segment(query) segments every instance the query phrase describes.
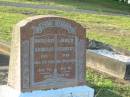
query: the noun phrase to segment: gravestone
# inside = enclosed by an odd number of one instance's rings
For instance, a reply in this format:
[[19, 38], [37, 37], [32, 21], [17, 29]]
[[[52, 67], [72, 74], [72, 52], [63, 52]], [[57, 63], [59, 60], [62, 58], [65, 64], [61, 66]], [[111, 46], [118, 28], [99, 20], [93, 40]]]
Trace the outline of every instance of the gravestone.
[[9, 69], [8, 84], [10, 87], [21, 92], [23, 92], [47, 89], [53, 89], [69, 87], [83, 85], [85, 85], [85, 79], [86, 49], [85, 28], [84, 28], [79, 24], [71, 20], [65, 18], [54, 16], [37, 16], [29, 18], [28, 18], [24, 20], [17, 24], [13, 32], [10, 63]]

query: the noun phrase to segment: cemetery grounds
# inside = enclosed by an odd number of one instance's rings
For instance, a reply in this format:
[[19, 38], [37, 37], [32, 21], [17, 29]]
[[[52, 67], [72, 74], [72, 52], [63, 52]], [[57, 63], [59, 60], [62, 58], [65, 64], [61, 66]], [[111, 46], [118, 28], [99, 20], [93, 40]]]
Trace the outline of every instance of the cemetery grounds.
[[[105, 1], [107, 0], [101, 0], [104, 5], [104, 6], [98, 5], [96, 1], [96, 0], [91, 1], [89, 0], [88, 1], [87, 5], [93, 5], [91, 6], [87, 6], [86, 8], [86, 1], [82, 2], [76, 1], [73, 4], [72, 0], [69, 1], [57, 0], [57, 2], [52, 2], [54, 3], [47, 1], [42, 4], [62, 6], [71, 8], [76, 7], [82, 9], [96, 10], [97, 12], [96, 14], [90, 13], [85, 13], [71, 12], [55, 10], [36, 9], [28, 8], [24, 8], [10, 7], [0, 6], [0, 40], [3, 41], [10, 43], [11, 39], [11, 35], [12, 29], [15, 24], [21, 20], [34, 15], [46, 15], [51, 14], [66, 17], [75, 21], [76, 21], [81, 24], [86, 28], [86, 36], [90, 39], [92, 39], [103, 42], [110, 45], [130, 50], [130, 17], [126, 15], [117, 15], [113, 14], [114, 13], [120, 14], [121, 13], [126, 14], [130, 13], [130, 6], [126, 5], [126, 7], [122, 4], [118, 4], [122, 6], [117, 6], [117, 2], [113, 4], [116, 6], [112, 6], [112, 0], [110, 0], [111, 2], [109, 3]], [[109, 75], [99, 73], [88, 68], [87, 67], [86, 77], [87, 85], [94, 88], [96, 91], [96, 97], [130, 97], [130, 83], [107, 76]], [[23, 0], [22, 2], [27, 3], [40, 4], [40, 2], [29, 1]], [[106, 3], [109, 6], [111, 3], [110, 9], [105, 7]], [[20, 2], [19, 0], [13, 0], [10, 2]], [[0, 0], [1, 1], [10, 1], [8, 0]], [[105, 12], [108, 13], [112, 13], [112, 14], [105, 14]], [[0, 76], [0, 80], [2, 79]]]

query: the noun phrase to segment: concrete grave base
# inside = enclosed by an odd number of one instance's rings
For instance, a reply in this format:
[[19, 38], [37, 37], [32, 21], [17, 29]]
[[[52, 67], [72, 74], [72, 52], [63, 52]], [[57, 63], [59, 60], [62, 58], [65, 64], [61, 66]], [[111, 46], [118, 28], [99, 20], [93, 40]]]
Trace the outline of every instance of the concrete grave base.
[[86, 66], [96, 70], [99, 71], [106, 73], [112, 76], [117, 78], [122, 79], [130, 80], [130, 56], [128, 56], [121, 54], [111, 51], [109, 51], [104, 49], [100, 49], [98, 50], [87, 50], [87, 56], [86, 60], [87, 58]]
[[8, 86], [4, 85], [0, 86], [0, 97], [94, 97], [94, 89], [91, 88], [87, 86], [83, 86], [71, 87], [61, 89], [53, 90], [38, 90], [30, 92], [21, 93]]

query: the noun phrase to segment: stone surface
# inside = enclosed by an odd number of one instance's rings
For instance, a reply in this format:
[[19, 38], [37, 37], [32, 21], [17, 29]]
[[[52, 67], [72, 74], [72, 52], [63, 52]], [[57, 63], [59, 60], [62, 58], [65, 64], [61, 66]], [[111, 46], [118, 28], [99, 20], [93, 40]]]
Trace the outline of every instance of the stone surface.
[[85, 84], [85, 74], [86, 52], [86, 41], [85, 36], [86, 38], [85, 30], [81, 25], [73, 21], [68, 19], [55, 16], [36, 16], [34, 17], [28, 18], [18, 23], [14, 29], [13, 34], [10, 60], [9, 73], [8, 81], [8, 85], [16, 89], [17, 90], [24, 92], [25, 91], [29, 91], [43, 89], [61, 88], [65, 87], [74, 86]]
[[99, 71], [104, 72], [114, 77], [121, 79], [126, 79], [130, 80], [130, 57], [122, 55], [120, 55], [114, 52], [103, 50], [87, 50], [87, 64], [86, 62], [87, 67], [89, 67]]
[[92, 88], [85, 86], [72, 87], [60, 89], [54, 90], [50, 90], [44, 91], [46, 90], [40, 90], [29, 92], [21, 93], [15, 90], [14, 89], [7, 86], [0, 86], [0, 97], [94, 97], [94, 90]]

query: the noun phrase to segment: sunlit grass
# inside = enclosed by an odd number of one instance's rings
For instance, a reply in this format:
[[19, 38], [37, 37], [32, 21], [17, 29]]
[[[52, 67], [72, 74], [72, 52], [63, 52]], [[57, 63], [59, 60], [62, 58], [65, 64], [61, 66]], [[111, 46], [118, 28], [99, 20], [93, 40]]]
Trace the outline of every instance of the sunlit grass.
[[1, 1], [7, 1], [12, 2], [25, 3], [38, 4], [49, 5], [56, 6], [60, 6], [68, 8], [74, 8], [83, 9], [90, 10], [94, 10], [100, 13], [101, 12], [106, 12], [117, 13], [130, 14], [130, 5], [125, 4], [121, 2], [118, 2], [118, 0], [0, 0]]
[[0, 12], [0, 40], [10, 41], [11, 40], [11, 36], [12, 28], [17, 22], [26, 17], [25, 15], [19, 14], [4, 13], [2, 13]]
[[19, 21], [27, 17], [35, 15], [46, 15], [51, 14], [65, 17], [73, 20], [76, 21], [81, 24], [86, 28], [86, 33], [87, 31], [86, 37], [100, 41], [115, 46], [129, 49], [130, 51], [130, 17], [120, 16], [101, 15], [95, 14], [88, 14], [72, 13], [63, 11], [51, 10], [44, 10], [42, 9], [38, 10], [29, 8], [25, 8], [7, 7], [0, 7], [0, 30], [1, 36], [0, 34], [0, 39], [4, 39], [5, 40], [10, 41], [11, 37], [11, 33], [13, 25], [14, 25]]

